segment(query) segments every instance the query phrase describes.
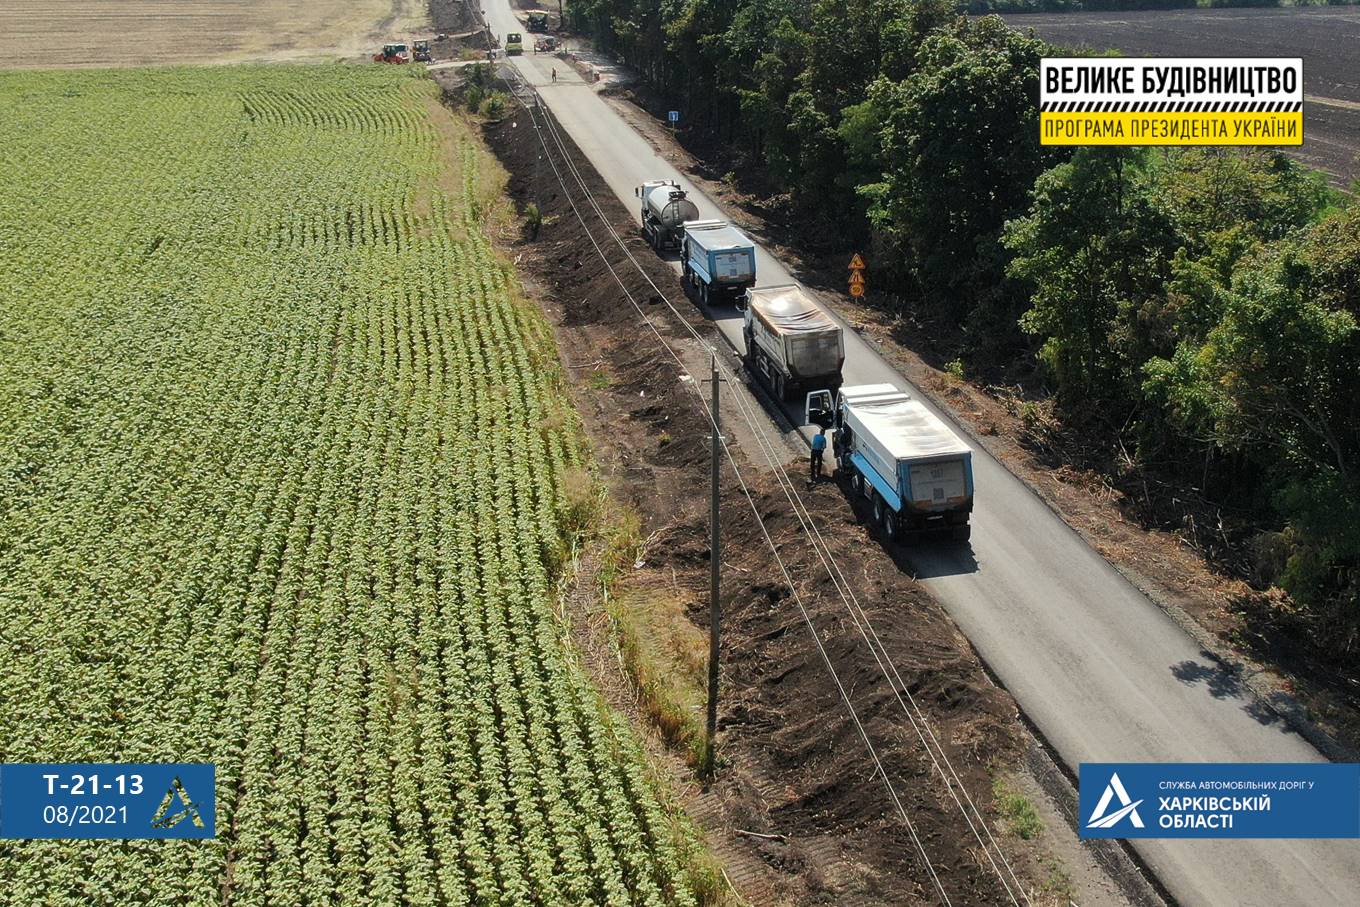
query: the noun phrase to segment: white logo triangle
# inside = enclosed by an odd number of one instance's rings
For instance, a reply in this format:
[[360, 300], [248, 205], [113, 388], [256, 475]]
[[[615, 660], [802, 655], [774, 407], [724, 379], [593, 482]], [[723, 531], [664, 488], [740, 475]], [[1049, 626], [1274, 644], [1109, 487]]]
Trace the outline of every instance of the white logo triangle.
[[[1111, 828], [1127, 815], [1133, 826], [1140, 829], [1146, 827], [1136, 809], [1144, 800], [1132, 801], [1117, 774], [1113, 774], [1088, 822], [1087, 829], [1106, 829]], [[1117, 797], [1122, 807], [1106, 815], [1106, 811], [1112, 799]]]

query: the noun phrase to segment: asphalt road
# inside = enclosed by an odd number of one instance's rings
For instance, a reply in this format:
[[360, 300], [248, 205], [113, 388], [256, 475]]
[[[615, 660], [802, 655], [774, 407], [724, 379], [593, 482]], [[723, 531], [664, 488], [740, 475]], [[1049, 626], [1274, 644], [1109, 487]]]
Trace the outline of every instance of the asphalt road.
[[[907, 553], [919, 577], [944, 606], [1028, 716], [1073, 771], [1082, 762], [1155, 761], [1322, 762], [1321, 754], [1262, 709], [1233, 677], [1219, 669], [1172, 620], [1128, 582], [1000, 464], [974, 444], [976, 503], [971, 544], [919, 545]], [[1185, 905], [1353, 905], [1360, 902], [1360, 845], [1353, 841], [1147, 841], [1136, 843], [1137, 851], [1176, 899]], [[704, 217], [722, 216], [721, 209], [672, 167], [562, 60], [529, 54], [511, 60], [630, 211], [638, 205], [632, 190], [645, 179], [670, 178], [682, 183]], [[845, 384], [890, 383], [927, 401], [862, 339], [846, 327]], [[495, 34], [525, 30], [511, 15], [507, 0], [486, 0], [486, 13]], [[756, 264], [761, 286], [795, 282], [786, 268], [761, 248]], [[741, 322], [734, 312], [720, 312], [714, 318], [729, 341], [741, 350]]]

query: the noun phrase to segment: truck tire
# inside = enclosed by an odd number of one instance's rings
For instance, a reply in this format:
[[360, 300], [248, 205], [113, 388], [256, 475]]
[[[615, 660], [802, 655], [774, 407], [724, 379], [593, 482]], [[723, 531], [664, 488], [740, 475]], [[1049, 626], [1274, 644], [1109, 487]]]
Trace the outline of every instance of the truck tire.
[[881, 495], [874, 493], [873, 498], [873, 514], [875, 522], [879, 524], [887, 538], [890, 542], [896, 540], [896, 527], [892, 510], [887, 505]]

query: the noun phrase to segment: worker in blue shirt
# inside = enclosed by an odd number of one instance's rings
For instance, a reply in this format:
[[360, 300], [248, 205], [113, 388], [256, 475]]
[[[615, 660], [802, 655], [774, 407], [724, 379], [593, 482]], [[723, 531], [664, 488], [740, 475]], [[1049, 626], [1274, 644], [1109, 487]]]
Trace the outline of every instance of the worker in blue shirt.
[[827, 446], [826, 427], [819, 427], [818, 434], [813, 437], [811, 444], [810, 467], [810, 484], [818, 481], [821, 476], [824, 452]]

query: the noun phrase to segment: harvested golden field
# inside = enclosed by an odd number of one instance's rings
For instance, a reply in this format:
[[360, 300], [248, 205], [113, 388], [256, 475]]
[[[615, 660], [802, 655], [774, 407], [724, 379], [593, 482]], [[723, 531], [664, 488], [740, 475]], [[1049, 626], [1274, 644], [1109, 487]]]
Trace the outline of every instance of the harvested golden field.
[[4, 0], [0, 8], [0, 66], [18, 68], [151, 65], [166, 63], [203, 63], [350, 58], [369, 55], [386, 40], [405, 40], [428, 27], [426, 5], [420, 0], [156, 0]]

